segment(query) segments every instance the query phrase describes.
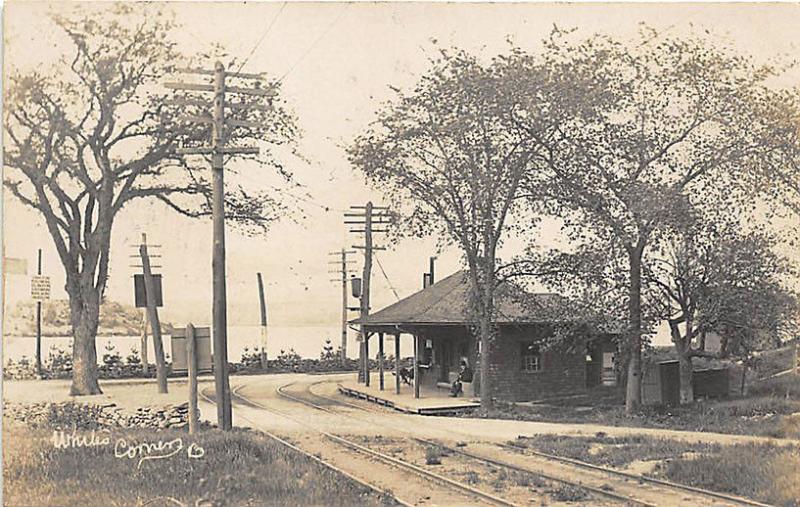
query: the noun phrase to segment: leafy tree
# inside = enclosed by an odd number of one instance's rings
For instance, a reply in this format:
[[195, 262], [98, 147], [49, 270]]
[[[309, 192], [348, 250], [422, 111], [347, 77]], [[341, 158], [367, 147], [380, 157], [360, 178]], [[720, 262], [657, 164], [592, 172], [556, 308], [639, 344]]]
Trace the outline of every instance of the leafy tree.
[[[655, 306], [660, 307], [661, 316], [669, 324], [670, 332], [679, 360], [680, 382], [680, 403], [693, 402], [692, 373], [692, 359], [696, 357], [722, 357], [733, 355], [747, 359], [754, 351], [764, 347], [766, 336], [774, 339], [790, 330], [796, 325], [797, 296], [783, 286], [783, 280], [795, 274], [789, 262], [775, 253], [776, 239], [763, 232], [740, 233], [741, 224], [732, 225], [708, 224], [696, 225], [681, 235], [668, 241], [661, 258], [651, 260], [646, 269], [646, 278], [660, 292], [661, 298]], [[706, 335], [713, 332], [722, 337], [719, 351], [706, 351]]]
[[461, 249], [469, 270], [472, 315], [480, 342], [481, 403], [484, 408], [492, 405], [492, 380], [488, 361], [496, 331], [493, 323], [496, 316], [495, 300], [497, 285], [497, 251], [504, 237], [515, 229], [510, 223], [510, 216], [521, 208], [522, 181], [531, 173], [533, 154], [528, 142], [532, 137], [510, 128], [510, 101], [502, 91], [505, 80], [503, 58], [485, 65], [463, 52], [444, 52], [410, 92], [398, 92], [395, 101], [378, 113], [376, 122], [352, 143], [348, 150], [350, 160], [374, 185], [382, 190], [390, 202], [405, 205], [404, 229], [417, 236], [436, 235], [445, 243], [455, 244]]
[[[541, 53], [532, 54], [516, 51], [509, 62], [510, 83], [517, 87], [520, 100], [513, 113], [516, 127], [543, 147], [536, 152], [535, 166], [549, 173], [546, 185], [537, 177], [530, 191], [547, 212], [563, 219], [563, 229], [575, 246], [594, 242], [612, 247], [608, 254], [621, 253], [627, 268], [627, 379], [626, 408], [630, 413], [641, 403], [641, 358], [643, 325], [642, 272], [648, 247], [680, 227], [694, 205], [728, 206], [744, 209], [752, 205], [754, 182], [762, 182], [776, 125], [765, 104], [780, 104], [767, 83], [780, 69], [757, 65], [745, 58], [696, 38], [674, 39], [644, 29], [637, 41], [627, 43], [599, 35], [574, 43], [570, 35], [556, 29]], [[739, 177], [746, 171], [753, 179]]]
[[[168, 93], [162, 84], [165, 71], [180, 63], [192, 63], [181, 55], [170, 37], [177, 25], [155, 6], [118, 3], [96, 7], [78, 7], [69, 15], [55, 15], [52, 20], [68, 41], [63, 60], [49, 69], [42, 68], [25, 73], [12, 69], [7, 76], [5, 119], [5, 186], [20, 202], [36, 210], [43, 217], [65, 271], [71, 323], [74, 336], [72, 394], [81, 395], [98, 393], [96, 339], [100, 303], [107, 283], [112, 228], [122, 209], [133, 201], [152, 198], [185, 215], [196, 217], [209, 215], [211, 190], [208, 164], [191, 162], [175, 155], [176, 144], [207, 142], [207, 129], [178, 123], [179, 114], [202, 114], [195, 108], [168, 105]], [[270, 108], [252, 109], [240, 113], [264, 128], [238, 129], [231, 134], [232, 145], [241, 140], [263, 140], [276, 144], [291, 142], [297, 134], [292, 118], [277, 99]], [[261, 231], [284, 210], [270, 193], [247, 193], [244, 188], [230, 185], [226, 198], [226, 215]], [[255, 161], [285, 171], [267, 155]]]

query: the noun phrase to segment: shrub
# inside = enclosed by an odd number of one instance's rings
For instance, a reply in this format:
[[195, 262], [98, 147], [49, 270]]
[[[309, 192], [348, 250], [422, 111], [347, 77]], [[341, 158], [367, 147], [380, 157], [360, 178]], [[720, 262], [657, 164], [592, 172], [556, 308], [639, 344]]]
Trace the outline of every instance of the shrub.
[[49, 351], [48, 358], [45, 363], [46, 367], [46, 376], [49, 378], [70, 378], [72, 373], [72, 355], [60, 347], [53, 345]]
[[441, 464], [441, 459], [442, 455], [440, 447], [430, 446], [425, 449], [425, 461], [427, 465], [437, 465]]
[[753, 382], [750, 386], [749, 393], [752, 396], [762, 396], [788, 398], [796, 400], [800, 400], [800, 376], [791, 374], [787, 374], [781, 376]]
[[587, 497], [586, 491], [582, 488], [569, 484], [563, 484], [551, 492], [555, 500], [562, 502], [575, 502], [583, 500]]
[[25, 356], [22, 356], [20, 360], [16, 361], [12, 359], [7, 360], [6, 364], [3, 369], [3, 378], [6, 380], [28, 380], [37, 378], [37, 374], [34, 363]]
[[797, 479], [797, 470], [800, 470], [800, 451], [795, 447], [780, 447], [769, 444], [740, 444], [721, 448], [713, 454], [685, 459], [676, 459], [662, 467], [664, 474], [668, 479], [681, 483], [752, 498], [770, 504], [779, 505], [796, 506], [800, 497], [800, 483]]

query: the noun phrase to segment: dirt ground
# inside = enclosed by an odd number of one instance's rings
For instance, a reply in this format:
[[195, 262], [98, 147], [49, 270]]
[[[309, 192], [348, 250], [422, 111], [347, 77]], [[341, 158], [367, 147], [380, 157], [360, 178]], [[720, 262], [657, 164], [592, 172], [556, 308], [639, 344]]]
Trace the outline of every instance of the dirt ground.
[[[601, 431], [611, 436], [642, 434], [691, 441], [717, 442], [723, 444], [772, 441], [776, 439], [721, 434], [589, 425], [422, 416], [400, 413], [340, 395], [336, 386], [338, 381], [353, 374], [313, 375], [282, 374], [230, 378], [233, 389], [250, 400], [251, 404], [238, 403], [234, 407], [234, 424], [277, 434], [297, 442], [300, 447], [331, 462], [346, 472], [374, 484], [415, 505], [464, 505], [466, 500], [443, 487], [434, 486], [368, 457], [346, 450], [319, 435], [323, 431], [356, 438], [376, 450], [402, 458], [422, 467], [522, 505], [605, 505], [601, 499], [525, 473], [517, 474], [452, 454], [439, 452], [439, 464], [427, 464], [425, 446], [416, 444], [410, 437], [433, 439], [451, 447], [466, 441], [471, 452], [513, 463], [568, 479], [576, 479], [574, 467], [559, 467], [552, 463], [502, 449], [495, 444], [513, 441], [519, 436], [543, 434], [560, 435], [593, 435]], [[170, 382], [168, 395], [157, 394], [155, 383], [127, 382], [102, 382], [104, 394], [79, 400], [96, 403], [115, 403], [125, 409], [185, 402], [188, 395], [187, 383], [179, 381]], [[8, 401], [63, 401], [68, 399], [69, 382], [9, 382], [4, 385], [4, 399]], [[634, 482], [612, 481], [601, 475], [584, 474], [579, 480], [600, 489], [606, 488], [646, 500], [657, 500], [659, 505], [701, 504], [682, 494], [675, 494], [668, 498], [656, 489], [647, 490]], [[325, 412], [282, 397], [277, 390], [281, 388], [333, 398], [357, 405], [353, 408], [330, 401]], [[202, 418], [213, 422], [217, 416], [214, 405], [200, 402]], [[212, 388], [211, 379], [204, 379], [200, 390]]]

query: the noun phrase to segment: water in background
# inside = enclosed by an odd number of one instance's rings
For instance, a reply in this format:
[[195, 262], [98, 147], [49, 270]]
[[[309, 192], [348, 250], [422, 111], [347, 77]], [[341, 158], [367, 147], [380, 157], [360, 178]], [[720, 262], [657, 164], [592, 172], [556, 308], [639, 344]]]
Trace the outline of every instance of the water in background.
[[[267, 349], [268, 357], [275, 358], [282, 349], [288, 351], [291, 347], [303, 358], [319, 358], [325, 339], [329, 337], [336, 351], [341, 341], [340, 327], [291, 327], [269, 326]], [[229, 326], [228, 331], [228, 357], [231, 362], [239, 362], [245, 347], [252, 350], [260, 346], [260, 326]], [[3, 340], [2, 358], [3, 364], [10, 359], [19, 360], [24, 356], [32, 360], [35, 355], [35, 337], [7, 336]], [[98, 362], [102, 362], [102, 357], [108, 345], [113, 345], [116, 351], [124, 358], [134, 349], [138, 351], [140, 347], [140, 336], [98, 336], [96, 341]], [[42, 337], [42, 360], [46, 362], [51, 346], [57, 346], [70, 353], [72, 337]], [[358, 350], [355, 333], [350, 331], [348, 338], [348, 356], [357, 358]], [[154, 363], [152, 336], [148, 338], [148, 355], [150, 363]], [[171, 358], [171, 342], [168, 335], [164, 335], [165, 353]]]

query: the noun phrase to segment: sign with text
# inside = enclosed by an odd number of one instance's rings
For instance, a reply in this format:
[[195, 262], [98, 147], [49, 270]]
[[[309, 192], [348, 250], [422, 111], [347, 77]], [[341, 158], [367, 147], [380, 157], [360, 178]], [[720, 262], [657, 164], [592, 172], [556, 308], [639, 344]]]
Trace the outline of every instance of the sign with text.
[[48, 276], [38, 275], [31, 276], [31, 299], [38, 301], [50, 300], [50, 279]]
[[[211, 336], [211, 332], [209, 327], [195, 327], [195, 348], [197, 356], [198, 373], [212, 372]], [[172, 372], [188, 372], [188, 362], [186, 346], [186, 328], [175, 328], [171, 336], [172, 358]]]
[[[142, 274], [135, 274], [134, 277], [135, 303], [135, 308], [143, 308], [147, 307], [147, 302], [144, 275]], [[162, 281], [160, 273], [152, 275], [155, 297], [156, 307], [163, 307], [162, 286]]]

